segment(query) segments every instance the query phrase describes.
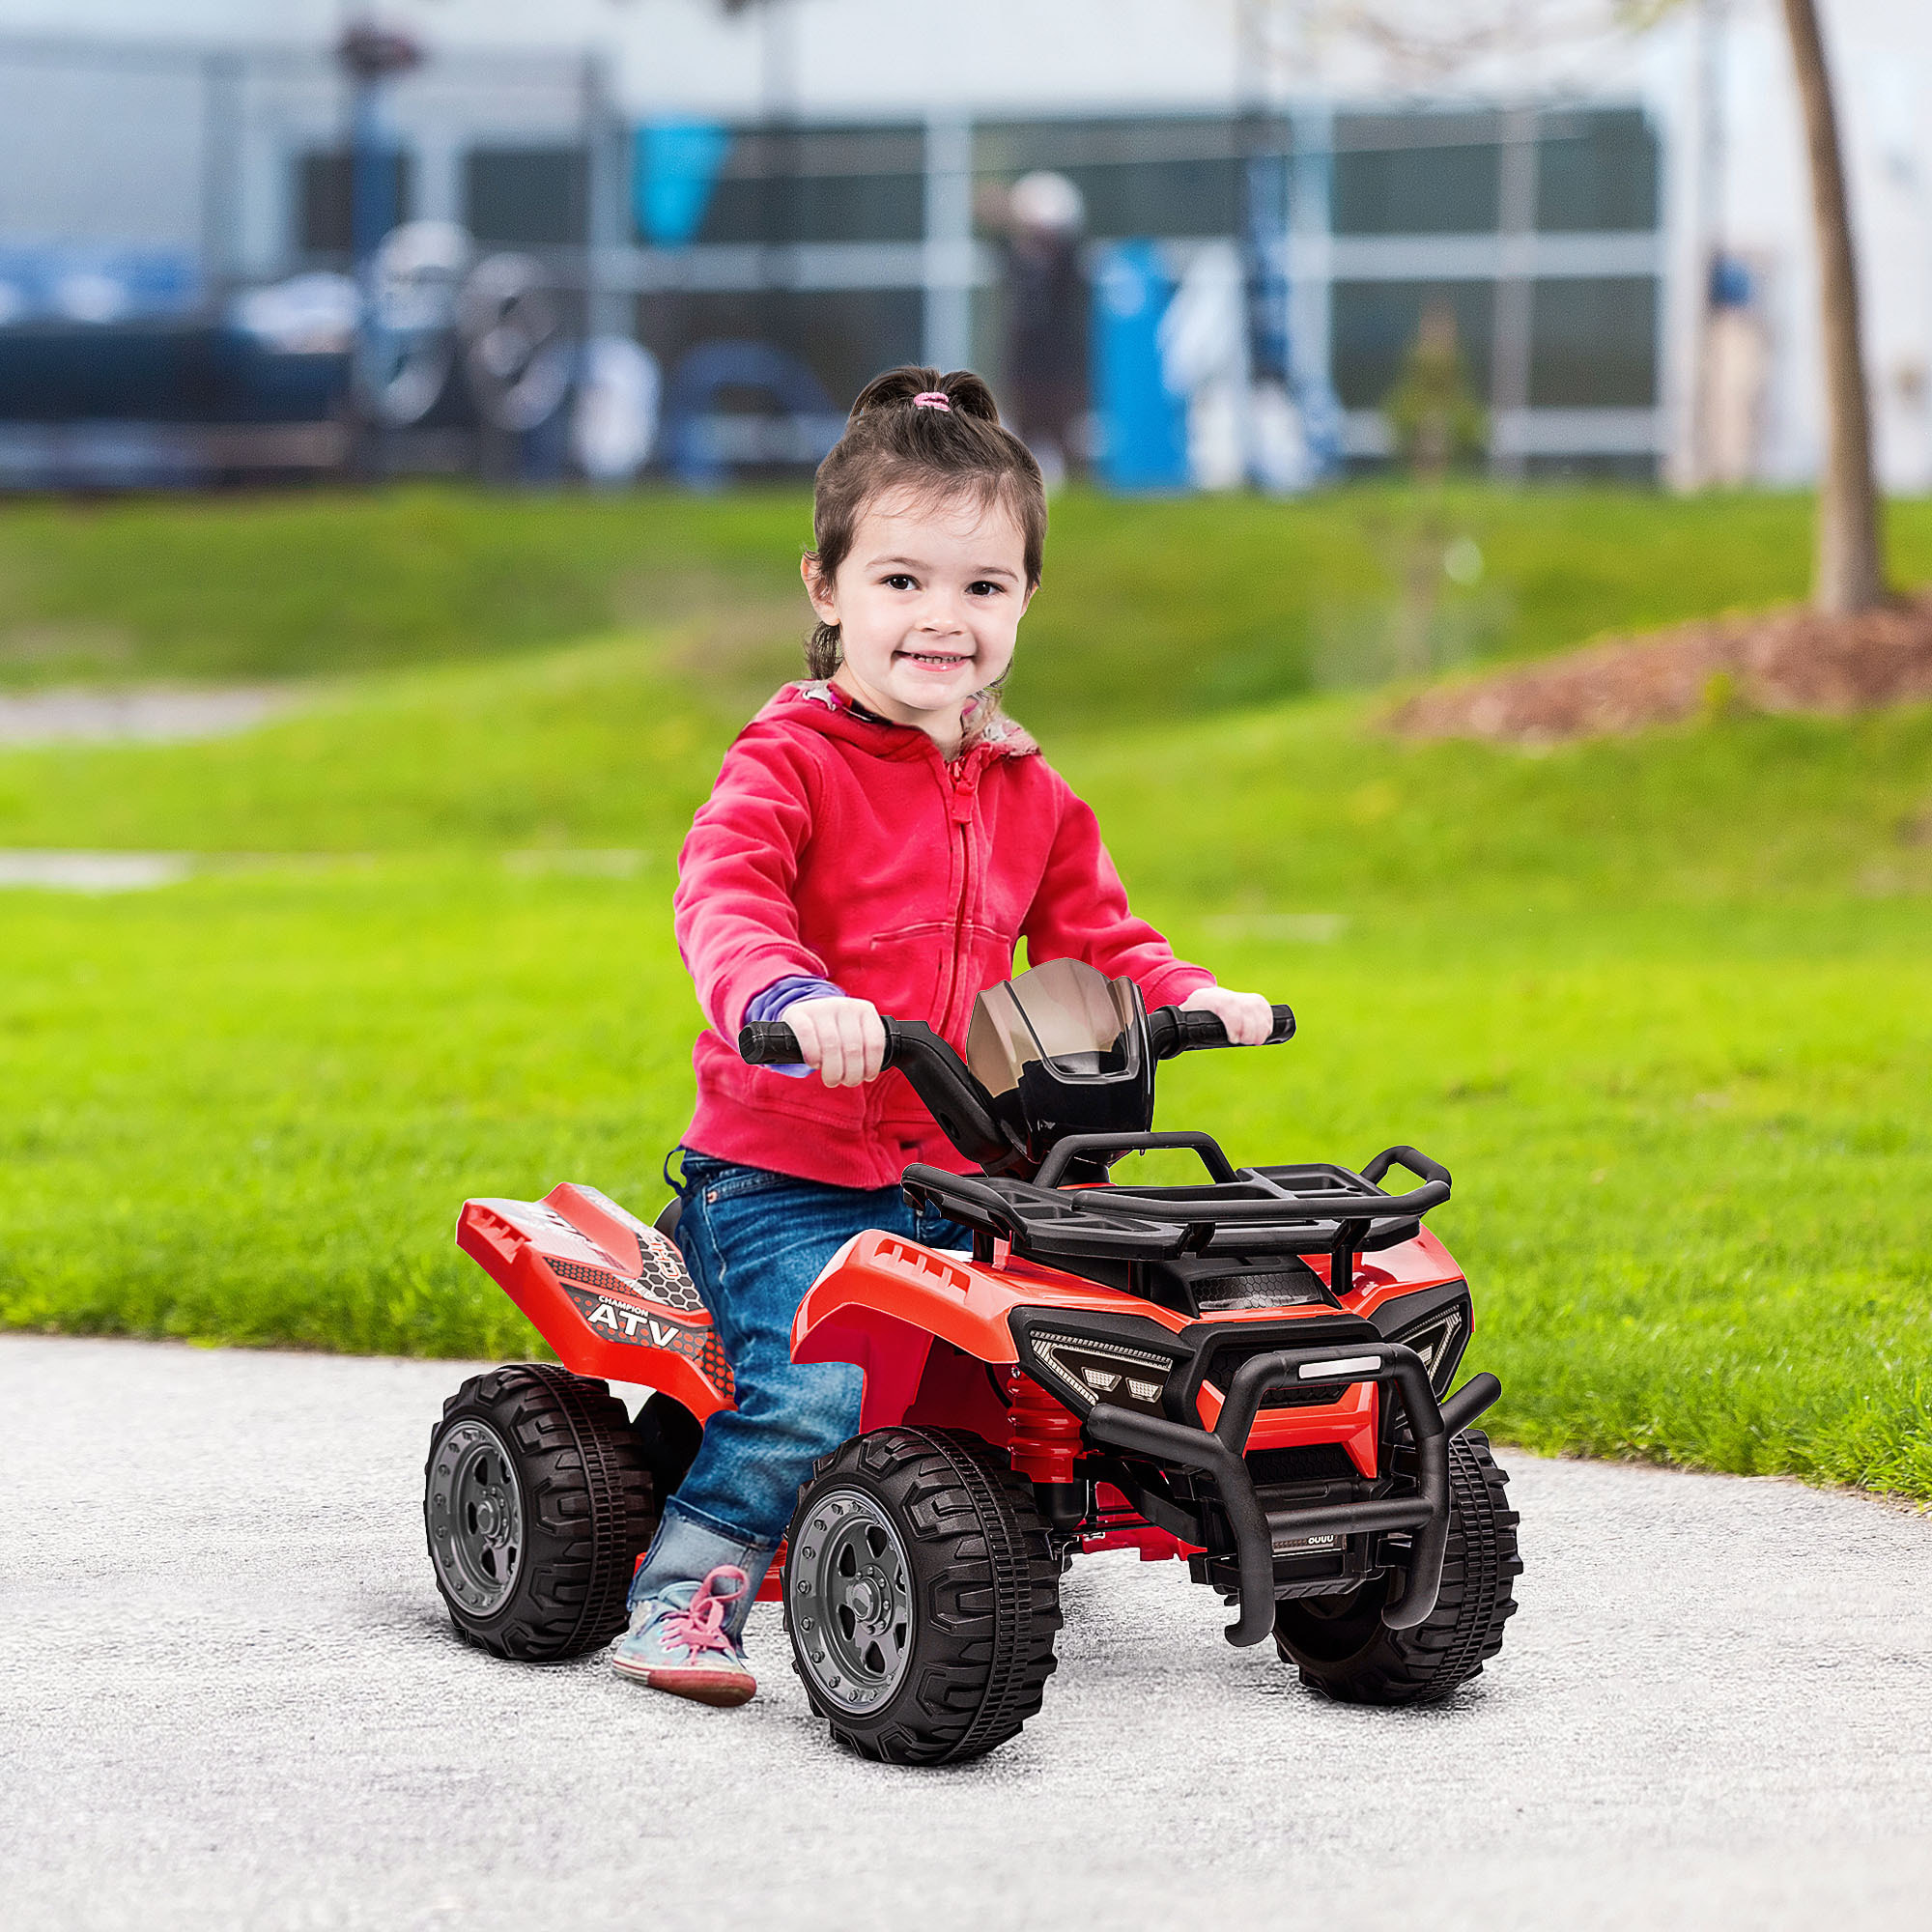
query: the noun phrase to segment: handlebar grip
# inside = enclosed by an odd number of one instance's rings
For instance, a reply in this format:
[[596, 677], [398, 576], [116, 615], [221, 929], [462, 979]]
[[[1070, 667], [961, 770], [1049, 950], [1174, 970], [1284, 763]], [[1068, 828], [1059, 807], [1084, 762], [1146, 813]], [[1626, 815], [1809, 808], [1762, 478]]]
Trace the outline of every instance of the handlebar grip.
[[[739, 1055], [750, 1065], [789, 1065], [806, 1064], [794, 1031], [782, 1021], [748, 1022], [741, 1028], [738, 1042]], [[899, 1055], [903, 1034], [900, 1023], [881, 1014], [887, 1041], [881, 1069], [893, 1067]]]
[[[1169, 1007], [1150, 1015], [1150, 1033], [1156, 1058], [1166, 1058], [1182, 1052], [1227, 1047], [1231, 1044], [1220, 1017], [1208, 1011]], [[1272, 1007], [1275, 1022], [1265, 1044], [1284, 1043], [1295, 1034], [1296, 1020], [1291, 1008], [1282, 1003]]]
[[738, 1049], [742, 1059], [750, 1065], [782, 1065], [803, 1064], [803, 1054], [792, 1028], [781, 1021], [747, 1022], [741, 1029], [738, 1039]]

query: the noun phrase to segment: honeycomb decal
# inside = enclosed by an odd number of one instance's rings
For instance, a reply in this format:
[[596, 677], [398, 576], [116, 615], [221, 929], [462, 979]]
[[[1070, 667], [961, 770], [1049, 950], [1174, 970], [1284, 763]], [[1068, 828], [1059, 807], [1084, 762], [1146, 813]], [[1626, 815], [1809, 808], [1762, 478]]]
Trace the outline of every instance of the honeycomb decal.
[[699, 1365], [712, 1381], [728, 1400], [734, 1398], [735, 1378], [715, 1333], [706, 1331]]
[[664, 1305], [694, 1313], [702, 1311], [704, 1305], [690, 1278], [681, 1255], [672, 1241], [652, 1229], [639, 1234], [642, 1266], [635, 1292]]
[[612, 1270], [555, 1256], [545, 1256], [548, 1266], [563, 1279], [609, 1293], [622, 1293], [692, 1316], [705, 1313], [702, 1301], [673, 1249], [668, 1257], [654, 1254], [650, 1245], [642, 1242], [644, 1266], [638, 1278], [627, 1277]]

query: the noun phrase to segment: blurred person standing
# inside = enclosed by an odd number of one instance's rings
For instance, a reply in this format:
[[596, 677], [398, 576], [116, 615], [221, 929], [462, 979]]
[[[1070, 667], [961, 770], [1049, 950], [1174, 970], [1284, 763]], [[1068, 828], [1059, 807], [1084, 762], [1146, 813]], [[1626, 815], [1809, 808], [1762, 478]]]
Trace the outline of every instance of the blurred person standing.
[[1089, 293], [1080, 256], [1086, 212], [1080, 191], [1065, 176], [1051, 172], [1034, 172], [1016, 182], [1009, 197], [1009, 327], [1006, 371], [1015, 427], [1036, 458], [1050, 488], [1072, 469], [1083, 468], [1087, 457]]

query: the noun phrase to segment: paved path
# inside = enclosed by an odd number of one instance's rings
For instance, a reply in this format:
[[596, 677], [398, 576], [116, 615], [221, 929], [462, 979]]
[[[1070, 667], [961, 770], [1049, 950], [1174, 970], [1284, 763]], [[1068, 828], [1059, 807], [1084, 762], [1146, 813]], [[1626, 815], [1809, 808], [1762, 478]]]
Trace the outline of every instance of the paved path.
[[75, 686], [45, 691], [0, 695], [0, 748], [31, 747], [63, 742], [177, 742], [212, 738], [247, 730], [291, 707], [292, 694], [270, 687], [132, 687], [116, 690]]
[[598, 1660], [552, 1668], [507, 1665], [452, 1640], [422, 1553], [416, 1497], [428, 1430], [461, 1365], [249, 1353], [0, 1336], [0, 1924], [10, 1927], [694, 1928], [1216, 1927], [1421, 1928], [1915, 1925], [1932, 1924], [1932, 1519], [1790, 1485], [1511, 1457], [1528, 1569], [1504, 1656], [1446, 1708], [1404, 1715], [1322, 1706], [1265, 1652], [1226, 1646], [1221, 1606], [1172, 1566], [1091, 1558], [1068, 1577], [1062, 1662], [1041, 1715], [1017, 1743], [974, 1768], [915, 1774], [854, 1762], [829, 1746], [789, 1672], [775, 1610], [759, 1610], [752, 1637], [767, 1689], [739, 1714], [696, 1711], [613, 1679]]

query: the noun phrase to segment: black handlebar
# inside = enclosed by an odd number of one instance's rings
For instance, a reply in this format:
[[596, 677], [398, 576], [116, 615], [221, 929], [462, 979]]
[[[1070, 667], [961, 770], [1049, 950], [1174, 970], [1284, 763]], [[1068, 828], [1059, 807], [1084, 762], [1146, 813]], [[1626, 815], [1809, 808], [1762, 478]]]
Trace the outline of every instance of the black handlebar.
[[[901, 1069], [949, 1140], [962, 1154], [987, 1168], [1005, 1171], [1012, 1165], [1016, 1145], [995, 1119], [987, 1094], [954, 1050], [926, 1024], [881, 1017], [887, 1042], [881, 1069]], [[1150, 1050], [1157, 1061], [1179, 1053], [1231, 1045], [1222, 1022], [1209, 1012], [1166, 1007], [1148, 1015]], [[781, 1021], [748, 1022], [740, 1031], [738, 1045], [743, 1060], [753, 1065], [787, 1065], [803, 1063], [801, 1047], [792, 1027]], [[1287, 1040], [1294, 1033], [1294, 1016], [1287, 1006], [1276, 1006], [1271, 1043]]]
[[[896, 1067], [904, 1072], [949, 1140], [969, 1158], [983, 1164], [1006, 1161], [1012, 1153], [1012, 1146], [992, 1116], [983, 1092], [950, 1045], [923, 1023], [899, 1021], [881, 1015], [886, 1040], [882, 1070]], [[803, 1056], [794, 1031], [781, 1021], [746, 1023], [739, 1035], [739, 1052], [748, 1065], [800, 1065]]]
[[[1148, 1014], [1150, 1045], [1155, 1060], [1165, 1060], [1184, 1052], [1229, 1047], [1231, 1043], [1221, 1018], [1205, 1010], [1164, 1007]], [[749, 1022], [741, 1029], [738, 1044], [741, 1057], [750, 1065], [764, 1065], [801, 1064], [802, 1054], [793, 1029], [781, 1021]], [[882, 1017], [888, 1038], [884, 1067], [902, 1065], [907, 1036], [931, 1032], [918, 1023], [900, 1022]], [[1284, 1043], [1294, 1036], [1297, 1021], [1290, 1006], [1274, 1005], [1274, 1027], [1264, 1044]], [[932, 1036], [934, 1044], [945, 1045]]]
[[[1167, 1007], [1152, 1010], [1148, 1017], [1150, 1044], [1155, 1060], [1164, 1060], [1183, 1052], [1228, 1047], [1232, 1043], [1218, 1015], [1205, 1010]], [[1296, 1018], [1290, 1007], [1277, 1003], [1272, 1009], [1275, 1023], [1264, 1044], [1284, 1043], [1295, 1035]]]
[[739, 1055], [747, 1064], [754, 1065], [780, 1065], [803, 1064], [803, 1056], [795, 1034], [789, 1026], [781, 1021], [748, 1022], [741, 1028], [738, 1042]]

